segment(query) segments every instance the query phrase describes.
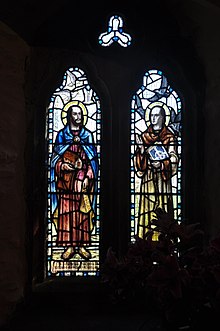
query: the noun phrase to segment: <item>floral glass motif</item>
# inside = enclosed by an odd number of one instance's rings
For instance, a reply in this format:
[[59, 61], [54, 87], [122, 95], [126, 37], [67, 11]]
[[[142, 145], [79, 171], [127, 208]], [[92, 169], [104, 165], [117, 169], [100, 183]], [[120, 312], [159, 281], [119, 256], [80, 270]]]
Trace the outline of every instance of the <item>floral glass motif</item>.
[[159, 233], [155, 230], [155, 225], [152, 225], [151, 221], [156, 219], [155, 209], [161, 208], [165, 211], [170, 213], [176, 220], [181, 221], [181, 118], [182, 104], [179, 96], [169, 84], [164, 74], [158, 70], [150, 70], [143, 76], [143, 84], [133, 96], [131, 104], [131, 241], [135, 240], [135, 235], [144, 238], [151, 229], [153, 232], [152, 240], [158, 240]]
[[109, 46], [114, 42], [115, 42], [119, 43], [122, 47], [126, 47], [130, 45], [131, 43], [131, 36], [127, 33], [123, 32], [123, 21], [121, 17], [116, 15], [110, 18], [108, 25], [108, 30], [105, 32], [100, 34], [99, 38], [99, 42], [101, 46]]
[[100, 212], [99, 208], [100, 194], [100, 155], [101, 121], [100, 101], [96, 93], [91, 87], [83, 70], [76, 68], [69, 68], [64, 74], [62, 83], [52, 94], [47, 113], [46, 138], [48, 151], [46, 160], [48, 189], [47, 207], [46, 246], [46, 258], [45, 277], [86, 276], [97, 276], [99, 272], [99, 246]]

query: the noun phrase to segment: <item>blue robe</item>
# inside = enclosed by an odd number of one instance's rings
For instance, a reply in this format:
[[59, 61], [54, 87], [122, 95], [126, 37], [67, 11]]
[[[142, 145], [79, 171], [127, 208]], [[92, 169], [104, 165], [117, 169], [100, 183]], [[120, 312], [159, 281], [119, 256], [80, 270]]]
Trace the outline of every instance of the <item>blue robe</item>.
[[[55, 143], [53, 154], [51, 160], [51, 209], [52, 215], [57, 207], [57, 203], [58, 203], [56, 191], [57, 191], [56, 184], [55, 167], [57, 162], [62, 156], [67, 149], [73, 144], [75, 144], [74, 137], [75, 137], [72, 133], [68, 124], [62, 129], [58, 132]], [[89, 160], [93, 171], [95, 180], [94, 189], [94, 193], [97, 193], [97, 187], [98, 165], [98, 161], [97, 152], [95, 147], [92, 133], [83, 126], [78, 136], [81, 138], [79, 143], [83, 149]], [[92, 207], [95, 214], [96, 206], [96, 194], [94, 194], [94, 198], [92, 203]]]

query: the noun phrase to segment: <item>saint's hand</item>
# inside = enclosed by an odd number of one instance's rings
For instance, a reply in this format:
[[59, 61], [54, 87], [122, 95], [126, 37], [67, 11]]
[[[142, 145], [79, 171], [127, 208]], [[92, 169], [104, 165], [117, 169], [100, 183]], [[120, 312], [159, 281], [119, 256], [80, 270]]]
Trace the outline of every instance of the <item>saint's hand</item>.
[[89, 185], [89, 181], [87, 177], [86, 177], [83, 182], [82, 187], [83, 190], [87, 190]]
[[83, 164], [81, 159], [79, 158], [78, 158], [75, 163], [75, 168], [79, 170], [82, 169]]
[[157, 161], [153, 161], [152, 163], [153, 167], [157, 169], [161, 167], [161, 162]]
[[69, 163], [63, 163], [61, 167], [61, 170], [69, 171], [73, 171], [74, 170], [73, 166]]

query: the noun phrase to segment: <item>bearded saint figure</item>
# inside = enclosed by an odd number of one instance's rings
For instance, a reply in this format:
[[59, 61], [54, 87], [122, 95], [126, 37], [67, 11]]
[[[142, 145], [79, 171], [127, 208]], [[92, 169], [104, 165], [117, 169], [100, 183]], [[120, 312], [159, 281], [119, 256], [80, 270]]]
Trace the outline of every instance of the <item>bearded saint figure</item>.
[[86, 107], [80, 102], [70, 102], [67, 115], [67, 124], [58, 132], [51, 161], [52, 212], [57, 222], [57, 246], [65, 248], [61, 256], [63, 260], [68, 260], [78, 253], [83, 259], [87, 260], [91, 258], [91, 253], [88, 248], [91, 243], [91, 235], [94, 225], [96, 206], [96, 194], [98, 167], [98, 163], [97, 152], [95, 147], [92, 133], [83, 125], [83, 111]]

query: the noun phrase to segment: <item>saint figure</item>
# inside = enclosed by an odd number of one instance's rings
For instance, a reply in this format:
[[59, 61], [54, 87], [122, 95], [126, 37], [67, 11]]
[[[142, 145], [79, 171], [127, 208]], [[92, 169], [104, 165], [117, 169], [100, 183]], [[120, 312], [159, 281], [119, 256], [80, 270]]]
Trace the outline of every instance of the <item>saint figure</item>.
[[[136, 136], [136, 140], [137, 148], [134, 157], [134, 164], [136, 173], [139, 178], [141, 178], [140, 191], [139, 209], [137, 229], [137, 235], [143, 239], [149, 229], [153, 230], [153, 226], [151, 224], [151, 220], [156, 217], [155, 210], [160, 208], [167, 212], [173, 212], [173, 204], [172, 185], [171, 181], [173, 176], [177, 173], [178, 162], [177, 143], [175, 135], [165, 124], [166, 115], [164, 107], [161, 105], [156, 105], [150, 109], [149, 118], [150, 124], [145, 132]], [[158, 232], [154, 231], [153, 234], [153, 240], [158, 240]]]
[[57, 134], [51, 161], [52, 203], [52, 212], [57, 222], [57, 246], [65, 248], [62, 254], [62, 259], [68, 260], [78, 253], [83, 259], [87, 260], [91, 258], [91, 253], [88, 248], [91, 243], [91, 235], [94, 225], [96, 207], [96, 203], [98, 164], [97, 152], [94, 143], [93, 135], [85, 126], [83, 122], [86, 108], [80, 101], [72, 101], [67, 106], [67, 123]]

